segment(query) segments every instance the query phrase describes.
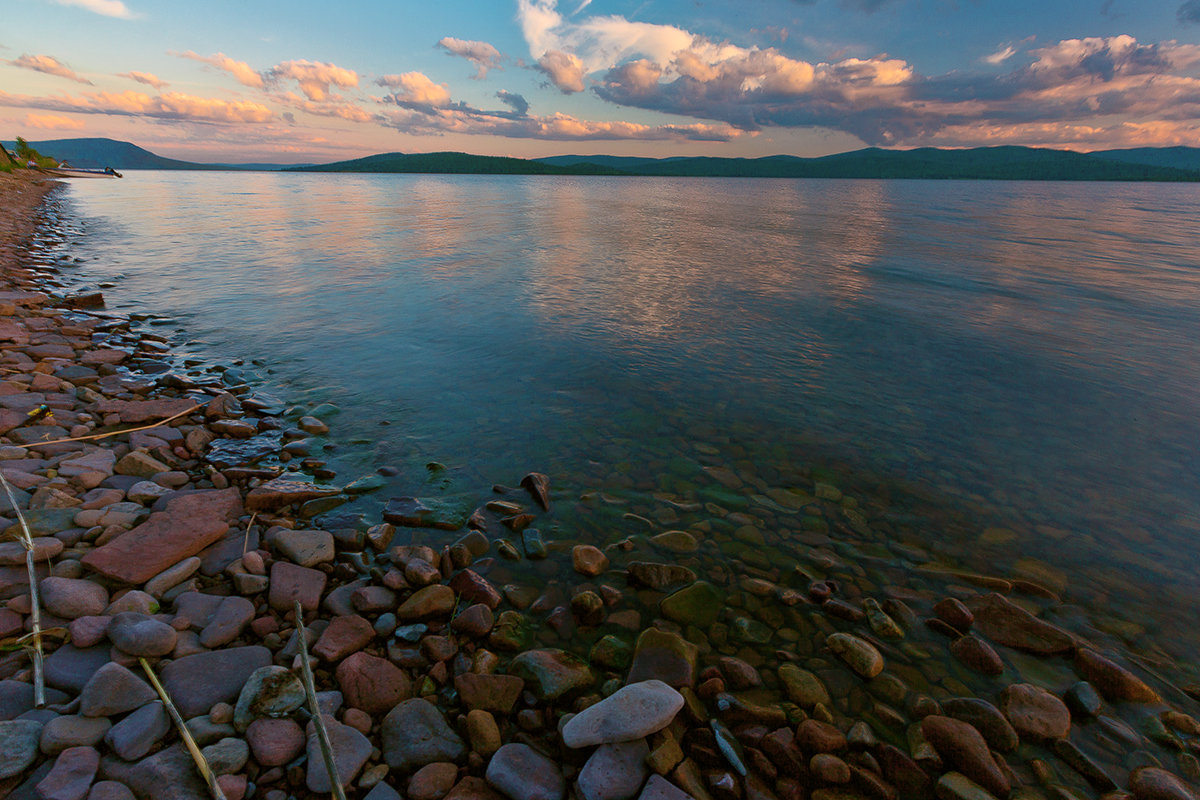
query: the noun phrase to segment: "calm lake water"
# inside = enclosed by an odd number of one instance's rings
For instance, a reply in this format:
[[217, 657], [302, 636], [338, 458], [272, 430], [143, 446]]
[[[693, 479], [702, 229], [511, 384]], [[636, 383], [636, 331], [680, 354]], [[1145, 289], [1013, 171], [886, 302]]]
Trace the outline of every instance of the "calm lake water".
[[[352, 507], [374, 513], [393, 494], [487, 493], [493, 482], [515, 484], [530, 469], [552, 475], [557, 509], [543, 535], [603, 544], [646, 529], [630, 512], [672, 527], [679, 503], [736, 501], [714, 477], [713, 466], [735, 472], [745, 498], [779, 485], [811, 489], [814, 476], [835, 484], [881, 520], [911, 565], [931, 561], [1049, 584], [1104, 630], [1144, 653], [1196, 659], [1200, 553], [1200, 187], [1193, 185], [181, 173], [130, 172], [121, 181], [72, 182], [67, 200], [84, 233], [72, 244], [82, 281], [112, 281], [109, 308], [162, 314], [178, 351], [223, 364], [240, 357], [260, 363], [246, 370], [266, 389], [296, 404], [336, 403], [334, 463], [345, 480], [387, 464], [400, 469], [388, 488]], [[424, 464], [433, 460], [451, 468], [431, 477]]]

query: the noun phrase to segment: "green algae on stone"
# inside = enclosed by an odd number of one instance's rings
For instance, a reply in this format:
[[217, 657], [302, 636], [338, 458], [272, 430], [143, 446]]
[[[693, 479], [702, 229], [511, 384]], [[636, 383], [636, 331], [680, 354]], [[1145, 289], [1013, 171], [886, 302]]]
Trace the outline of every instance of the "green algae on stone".
[[709, 582], [701, 580], [693, 584], [677, 591], [662, 600], [660, 604], [660, 610], [664, 617], [684, 625], [694, 625], [703, 629], [711, 627], [716, 621], [724, 604], [724, 592]]

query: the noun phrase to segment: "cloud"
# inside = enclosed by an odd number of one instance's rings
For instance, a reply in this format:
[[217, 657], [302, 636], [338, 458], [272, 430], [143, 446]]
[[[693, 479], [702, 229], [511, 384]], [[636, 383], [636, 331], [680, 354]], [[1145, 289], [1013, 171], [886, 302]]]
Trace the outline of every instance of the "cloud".
[[1179, 7], [1177, 11], [1177, 19], [1182, 24], [1200, 23], [1200, 0], [1185, 0]]
[[170, 85], [169, 83], [150, 73], [133, 71], [120, 74], [116, 77], [124, 77], [151, 86], [156, 89], [160, 90]]
[[519, 117], [527, 115], [529, 107], [528, 101], [521, 95], [503, 90], [496, 92], [496, 97], [511, 108], [514, 114]]
[[53, 57], [45, 55], [30, 55], [26, 54], [17, 59], [6, 62], [12, 66], [31, 70], [68, 79], [82, 84], [93, 85], [91, 81], [80, 76], [67, 66]]
[[330, 63], [313, 62], [306, 60], [292, 60], [277, 65], [269, 71], [270, 78], [275, 81], [288, 79], [295, 80], [306, 97], [313, 102], [324, 102], [332, 96], [330, 90], [331, 85], [345, 88], [356, 87], [359, 82], [359, 77], [355, 71], [343, 68]]
[[182, 53], [172, 53], [173, 55], [207, 64], [229, 73], [240, 83], [248, 87], [261, 89], [265, 87], [265, 80], [261, 74], [250, 67], [248, 63], [230, 58], [222, 53], [218, 53], [211, 56], [202, 56], [192, 51], [187, 51]]
[[[284, 104], [313, 115], [341, 119], [348, 121], [360, 123], [372, 121], [375, 117], [356, 104], [349, 102], [327, 98], [321, 101], [313, 101], [291, 92], [275, 95], [275, 99]], [[294, 117], [290, 120], [294, 123]]]
[[376, 80], [376, 85], [395, 89], [391, 96], [392, 101], [406, 105], [434, 108], [450, 105], [450, 94], [446, 84], [436, 84], [421, 72], [409, 72], [398, 75], [385, 75]]
[[78, 97], [36, 97], [9, 94], [0, 90], [0, 105], [55, 111], [212, 123], [264, 123], [273, 120], [276, 115], [269, 107], [250, 101], [229, 101], [211, 98], [203, 98], [175, 92], [154, 96], [132, 91], [118, 93], [108, 92], [90, 92]]
[[536, 69], [547, 75], [552, 83], [565, 94], [576, 93], [584, 91], [584, 68], [580, 59], [574, 55], [556, 50], [548, 50], [538, 60]]
[[461, 40], [453, 37], [445, 37], [438, 41], [436, 46], [444, 49], [447, 53], [467, 59], [476, 65], [477, 71], [474, 78], [478, 80], [484, 79], [490, 69], [501, 69], [503, 57], [499, 50], [489, 43], [478, 41]]
[[874, 13], [892, 0], [839, 0], [842, 7], [868, 14]]
[[1015, 48], [1010, 45], [982, 58], [983, 62], [993, 65], [999, 65], [1013, 56], [1017, 52]]
[[122, 0], [51, 0], [59, 5], [78, 7], [100, 15], [124, 19], [133, 19], [139, 16], [126, 7]]
[[28, 113], [23, 123], [27, 127], [50, 130], [82, 130], [85, 126], [82, 121], [69, 118], [61, 115]]

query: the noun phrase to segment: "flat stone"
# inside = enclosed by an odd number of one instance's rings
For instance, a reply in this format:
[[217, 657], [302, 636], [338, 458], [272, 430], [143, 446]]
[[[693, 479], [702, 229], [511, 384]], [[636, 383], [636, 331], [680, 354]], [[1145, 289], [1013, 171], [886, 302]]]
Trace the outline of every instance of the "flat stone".
[[21, 774], [34, 762], [38, 754], [42, 724], [31, 720], [8, 720], [0, 722], [0, 753], [4, 754], [0, 762], [0, 779], [8, 778]]
[[229, 529], [229, 523], [241, 514], [241, 497], [237, 487], [224, 490], [201, 491], [189, 494], [179, 493], [168, 501], [164, 512], [152, 513], [147, 521], [87, 554], [82, 560], [85, 566], [115, 580], [132, 584], [142, 584], [184, 559], [195, 555], [224, 536]]
[[73, 693], [79, 693], [98, 669], [111, 660], [111, 648], [106, 644], [80, 649], [68, 643], [63, 645], [46, 657], [44, 664], [45, 670], [44, 674], [47, 685]]
[[627, 685], [601, 701], [588, 707], [571, 718], [562, 731], [563, 742], [569, 747], [576, 748], [641, 739], [666, 727], [684, 705], [684, 698], [679, 692], [661, 681], [651, 680]]
[[[8, 679], [0, 680], [0, 721], [13, 719], [33, 709], [33, 685], [29, 683]], [[56, 689], [47, 687], [45, 691], [47, 704], [56, 704], [65, 702], [69, 699], [67, 695]]]
[[185, 559], [151, 578], [145, 585], [145, 592], [159, 600], [168, 591], [194, 575], [200, 569], [201, 563], [200, 558], [194, 556]]
[[118, 781], [130, 787], [138, 798], [158, 800], [207, 800], [210, 796], [206, 785], [197, 772], [194, 761], [182, 744], [175, 744], [133, 764], [108, 756], [102, 757], [99, 772], [99, 776], [107, 780]]
[[831, 701], [827, 688], [818, 676], [791, 663], [785, 663], [779, 666], [777, 674], [789, 699], [807, 710], [819, 703], [828, 707]]
[[174, 399], [132, 400], [107, 399], [101, 400], [97, 406], [97, 412], [102, 415], [118, 413], [123, 423], [140, 423], [156, 421], [169, 418], [186, 411], [197, 404], [186, 398]]
[[441, 711], [425, 700], [414, 698], [400, 703], [388, 713], [382, 724], [382, 748], [385, 761], [391, 768], [403, 771], [410, 771], [428, 764], [442, 761], [460, 763], [466, 756], [466, 747], [462, 740], [447, 723]]
[[523, 679], [514, 675], [464, 673], [456, 676], [454, 682], [462, 702], [470, 710], [483, 710], [493, 713], [510, 714], [526, 683]]
[[202, 755], [215, 775], [231, 775], [241, 771], [249, 759], [249, 746], [244, 740], [234, 737], [227, 737], [203, 748]]
[[486, 579], [470, 569], [463, 569], [454, 575], [448, 583], [449, 588], [465, 602], [471, 604], [482, 604], [493, 610], [497, 608], [502, 599], [500, 592]]
[[330, 532], [319, 530], [291, 530], [278, 533], [273, 544], [282, 555], [295, 564], [306, 567], [313, 567], [319, 564], [333, 561], [335, 554], [334, 538]]
[[421, 767], [412, 777], [409, 782], [407, 793], [409, 800], [440, 800], [447, 794], [457, 781], [458, 773], [458, 766], [448, 762], [438, 762]]
[[110, 662], [97, 669], [81, 692], [80, 713], [86, 717], [105, 717], [122, 714], [133, 710], [157, 698], [157, 694], [149, 684], [129, 669], [119, 664]]
[[167, 655], [174, 650], [177, 634], [174, 628], [145, 614], [134, 612], [117, 613], [112, 619], [107, 629], [107, 637], [117, 648], [131, 655], [151, 658]]
[[451, 587], [439, 584], [425, 587], [417, 591], [404, 602], [396, 611], [397, 619], [404, 621], [422, 620], [440, 616], [448, 616], [453, 609], [456, 601], [455, 592]]
[[169, 716], [160, 700], [142, 706], [128, 715], [109, 730], [104, 739], [109, 748], [125, 761], [134, 761], [146, 755], [170, 730]]
[[847, 633], [840, 632], [829, 635], [826, 639], [826, 645], [831, 650], [855, 672], [863, 678], [872, 678], [879, 674], [884, 669], [884, 659], [875, 647], [868, 642], [858, 637]]
[[248, 511], [276, 511], [290, 505], [340, 494], [337, 487], [327, 486], [286, 478], [277, 478], [265, 482], [250, 491], [246, 497], [246, 506]]
[[999, 708], [1022, 738], [1037, 741], [1067, 737], [1071, 726], [1070, 711], [1059, 698], [1043, 689], [1031, 684], [1014, 684], [1007, 687], [1001, 692]]
[[314, 655], [328, 662], [336, 662], [361, 649], [371, 642], [375, 635], [373, 625], [362, 617], [357, 615], [334, 616], [311, 649]]
[[998, 593], [991, 593], [973, 598], [966, 604], [974, 615], [974, 627], [990, 640], [1013, 648], [1040, 655], [1051, 655], [1069, 653], [1074, 647], [1073, 639], [1069, 633], [1035, 616]]
[[648, 562], [630, 562], [626, 567], [630, 581], [638, 585], [657, 590], [663, 590], [669, 587], [693, 583], [696, 579], [695, 573], [691, 570], [680, 565]]
[[362, 710], [369, 714], [378, 714], [390, 710], [400, 702], [410, 698], [412, 694], [411, 682], [405, 672], [389, 661], [360, 651], [353, 654], [338, 664], [335, 676], [348, 706]]
[[698, 581], [673, 593], [661, 601], [660, 609], [664, 617], [684, 625], [694, 625], [703, 629], [711, 627], [716, 621], [724, 605], [724, 592], [706, 581]]
[[456, 615], [451, 622], [451, 630], [476, 638], [480, 638], [489, 634], [495, 625], [495, 618], [491, 609], [483, 603], [475, 603]]
[[1077, 651], [1074, 662], [1075, 668], [1083, 678], [1089, 682], [1108, 700], [1147, 703], [1156, 703], [1162, 700], [1154, 690], [1128, 670], [1112, 661], [1089, 649], [1082, 648]]
[[256, 670], [271, 663], [271, 652], [262, 646], [247, 646], [195, 654], [171, 662], [161, 671], [161, 681], [185, 719], [208, 712], [217, 702], [233, 702], [238, 696], [243, 686]]
[[270, 577], [269, 603], [272, 608], [283, 613], [294, 611], [294, 604], [298, 599], [304, 611], [314, 611], [319, 607], [321, 596], [327, 580], [325, 573], [318, 570], [299, 566], [283, 561], [276, 561], [272, 566]]
[[508, 672], [526, 681], [526, 686], [539, 701], [555, 700], [564, 695], [592, 686], [596, 676], [583, 660], [566, 651], [553, 649], [523, 651], [511, 661]]
[[648, 628], [642, 632], [637, 641], [632, 664], [626, 683], [631, 684], [647, 680], [660, 680], [670, 686], [677, 688], [694, 685], [698, 652], [697, 646], [676, 634], [654, 628]]
[[462, 529], [472, 509], [465, 499], [460, 497], [434, 498], [399, 497], [389, 499], [382, 516], [385, 522], [408, 527], [423, 527], [454, 531]]
[[290, 719], [281, 719], [261, 718], [251, 723], [246, 731], [246, 738], [255, 760], [260, 766], [267, 767], [281, 766], [293, 760], [305, 748], [306, 738], [304, 731], [299, 724]]
[[147, 479], [170, 470], [170, 466], [144, 452], [135, 450], [128, 453], [117, 462], [114, 469], [116, 474], [130, 476]]
[[557, 764], [527, 745], [519, 743], [510, 743], [501, 747], [493, 756], [486, 769], [486, 781], [494, 788], [513, 800], [563, 800], [566, 790], [566, 782]]
[[[44, 562], [57, 556], [62, 552], [64, 546], [62, 540], [52, 537], [35, 537], [33, 541], [33, 555], [35, 563]], [[24, 566], [26, 562], [26, 550], [22, 542], [18, 541], [0, 542], [0, 566]]]
[[62, 715], [46, 721], [41, 734], [39, 745], [40, 751], [47, 755], [54, 755], [73, 747], [91, 747], [99, 743], [110, 728], [112, 723], [105, 717], [93, 718], [77, 715]]
[[289, 669], [274, 665], [267, 665], [254, 670], [239, 688], [233, 721], [236, 731], [245, 731], [255, 719], [264, 717], [277, 718], [287, 717], [302, 706], [306, 699], [304, 687], [299, 677]]
[[979, 698], [950, 698], [941, 703], [943, 715], [969, 723], [981, 733], [991, 749], [1002, 752], [1010, 752], [1016, 749], [1019, 744], [1019, 736], [1001, 712], [993, 705]]
[[57, 758], [49, 774], [36, 787], [38, 797], [42, 800], [84, 800], [93, 781], [100, 761], [100, 754], [93, 747], [74, 747], [63, 751]]
[[40, 597], [44, 608], [53, 615], [65, 619], [71, 620], [84, 616], [100, 615], [109, 603], [109, 594], [104, 587], [92, 581], [77, 578], [47, 577], [39, 583]]
[[221, 647], [239, 637], [244, 629], [254, 618], [256, 613], [254, 603], [243, 597], [231, 596], [223, 599], [214, 614], [211, 622], [203, 628], [199, 635], [200, 644], [209, 648]]
[[651, 775], [637, 800], [693, 800], [692, 796], [659, 775]]
[[972, 726], [965, 722], [947, 717], [932, 715], [924, 718], [921, 723], [921, 731], [927, 741], [948, 764], [999, 797], [1006, 797], [1011, 789], [1010, 782], [992, 756], [982, 735]]
[[650, 751], [645, 741], [640, 740], [610, 744], [603, 744], [594, 751], [577, 777], [577, 787], [583, 800], [629, 800], [639, 792], [650, 771], [644, 762]]

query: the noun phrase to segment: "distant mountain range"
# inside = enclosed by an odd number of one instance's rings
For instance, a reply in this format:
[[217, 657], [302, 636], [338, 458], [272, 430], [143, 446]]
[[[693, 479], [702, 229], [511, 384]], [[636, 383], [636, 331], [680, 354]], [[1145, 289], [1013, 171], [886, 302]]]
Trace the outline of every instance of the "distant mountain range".
[[700, 157], [645, 158], [592, 155], [563, 155], [530, 160], [449, 152], [414, 154], [390, 153], [320, 165], [236, 164], [203, 164], [164, 158], [130, 143], [108, 139], [92, 138], [29, 142], [41, 152], [80, 167], [112, 167], [116, 169], [195, 170], [277, 170], [315, 172], [663, 176], [814, 178], [886, 178], [1009, 180], [1200, 181], [1200, 148], [1183, 147], [1122, 149], [1085, 153], [1072, 151], [1010, 146], [967, 149], [922, 148], [911, 150], [864, 149], [817, 158], [780, 155], [753, 159]]

